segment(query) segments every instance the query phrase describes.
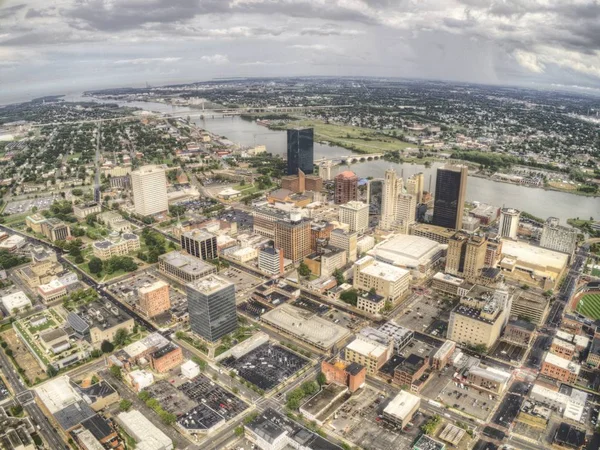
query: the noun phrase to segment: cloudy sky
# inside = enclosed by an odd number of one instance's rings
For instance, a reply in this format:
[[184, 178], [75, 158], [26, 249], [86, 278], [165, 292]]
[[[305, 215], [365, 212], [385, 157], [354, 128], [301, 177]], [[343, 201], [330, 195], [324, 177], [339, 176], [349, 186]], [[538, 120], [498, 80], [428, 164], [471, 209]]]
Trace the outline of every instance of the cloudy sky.
[[307, 75], [362, 75], [425, 78], [493, 83], [537, 85], [572, 85], [600, 88], [600, 2], [596, 0], [0, 0], [0, 104], [15, 97], [70, 92], [92, 88], [206, 80], [218, 77]]

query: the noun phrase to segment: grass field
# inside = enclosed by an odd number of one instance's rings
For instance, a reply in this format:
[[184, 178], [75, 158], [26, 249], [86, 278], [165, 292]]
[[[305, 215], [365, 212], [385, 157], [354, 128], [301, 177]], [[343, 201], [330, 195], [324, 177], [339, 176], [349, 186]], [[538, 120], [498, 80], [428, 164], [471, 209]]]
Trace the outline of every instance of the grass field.
[[590, 293], [583, 296], [578, 303], [577, 307], [577, 311], [583, 315], [591, 319], [600, 319], [600, 293]]
[[403, 149], [409, 147], [416, 147], [416, 145], [402, 141], [393, 137], [372, 129], [344, 125], [328, 124], [315, 120], [301, 120], [287, 123], [285, 128], [304, 127], [310, 127], [314, 128], [315, 134], [315, 140], [322, 142], [326, 141], [333, 144], [365, 153], [382, 153], [387, 151]]

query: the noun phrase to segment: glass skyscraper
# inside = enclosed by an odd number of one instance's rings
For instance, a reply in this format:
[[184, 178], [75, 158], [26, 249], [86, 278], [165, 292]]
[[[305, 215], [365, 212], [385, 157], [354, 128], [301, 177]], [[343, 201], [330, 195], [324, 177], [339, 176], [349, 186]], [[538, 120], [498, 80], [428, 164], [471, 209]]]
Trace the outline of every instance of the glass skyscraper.
[[383, 187], [384, 179], [373, 179], [369, 181], [367, 187], [367, 197], [371, 214], [377, 215], [381, 214], [382, 198]]
[[186, 284], [190, 325], [193, 332], [209, 341], [214, 342], [237, 329], [237, 319], [235, 295], [235, 285], [217, 275], [210, 275], [204, 278]]
[[314, 149], [314, 133], [312, 128], [302, 129], [287, 129], [287, 171], [288, 175], [297, 175], [299, 169], [308, 175], [313, 173]]
[[467, 166], [451, 166], [449, 165], [437, 170], [433, 217], [432, 225], [453, 229], [460, 230], [462, 227], [468, 172]]

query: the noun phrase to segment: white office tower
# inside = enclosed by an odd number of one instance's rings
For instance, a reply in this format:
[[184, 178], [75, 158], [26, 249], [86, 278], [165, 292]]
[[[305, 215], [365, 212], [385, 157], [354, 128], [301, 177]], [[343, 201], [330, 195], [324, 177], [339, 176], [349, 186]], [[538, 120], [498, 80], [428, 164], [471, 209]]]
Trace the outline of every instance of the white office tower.
[[406, 189], [407, 193], [415, 196], [417, 204], [421, 204], [424, 190], [424, 173], [418, 173], [407, 179], [406, 185]]
[[403, 187], [403, 182], [402, 178], [398, 178], [394, 169], [388, 169], [385, 173], [382, 196], [382, 203], [380, 224], [380, 228], [384, 230], [391, 230], [393, 225], [397, 219], [398, 195], [402, 193]]
[[510, 292], [508, 287], [502, 282], [498, 286], [495, 290], [493, 295], [494, 299], [503, 311], [504, 317], [504, 322], [503, 327], [507, 325], [510, 317], [510, 313], [512, 306], [513, 295]]
[[369, 205], [359, 201], [351, 201], [345, 204], [339, 206], [339, 222], [349, 225], [349, 231], [362, 233], [368, 229], [369, 223]]
[[520, 211], [512, 208], [502, 208], [499, 221], [499, 232], [500, 236], [509, 238], [517, 240], [517, 235], [519, 223], [520, 215]]
[[135, 212], [142, 216], [148, 216], [168, 211], [167, 186], [166, 174], [164, 169], [155, 165], [148, 165], [131, 172], [131, 180]]
[[332, 167], [332, 163], [329, 161], [322, 163], [319, 166], [319, 177], [321, 177], [323, 181], [327, 181], [332, 179], [331, 172]]
[[409, 194], [399, 194], [397, 200], [397, 211], [396, 220], [393, 227], [403, 234], [409, 234], [409, 226], [416, 222], [416, 196]]
[[572, 255], [576, 249], [577, 243], [577, 237], [578, 233], [577, 229], [560, 226], [559, 218], [549, 217], [544, 225], [540, 241], [540, 245], [541, 247]]

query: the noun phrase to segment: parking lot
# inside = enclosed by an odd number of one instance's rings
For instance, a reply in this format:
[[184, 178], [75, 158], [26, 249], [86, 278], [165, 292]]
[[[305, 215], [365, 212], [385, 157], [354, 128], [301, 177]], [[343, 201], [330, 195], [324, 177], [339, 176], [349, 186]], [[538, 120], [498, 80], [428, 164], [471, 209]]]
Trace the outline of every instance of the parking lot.
[[165, 380], [161, 380], [143, 390], [149, 393], [151, 397], [156, 399], [167, 412], [174, 414], [178, 417], [195, 407], [197, 404], [176, 388], [169, 382]]
[[264, 281], [238, 269], [233, 267], [230, 267], [225, 270], [221, 271], [218, 275], [234, 284], [235, 284], [236, 294], [236, 298], [241, 301], [246, 299], [248, 297], [255, 287], [264, 282]]
[[465, 386], [462, 388], [451, 379], [452, 373], [449, 371], [441, 376], [435, 374], [423, 390], [423, 395], [441, 402], [446, 405], [454, 409], [465, 413], [476, 418], [483, 420], [487, 420], [497, 403], [494, 396], [486, 393], [482, 393], [475, 389]]
[[0, 379], [0, 403], [2, 402], [10, 396], [10, 393], [6, 386], [1, 378]]
[[215, 383], [205, 376], [201, 374], [192, 380], [182, 384], [178, 388], [182, 393], [199, 405], [206, 405], [226, 420], [233, 418], [248, 408], [247, 404], [230, 392]]
[[418, 331], [430, 334], [437, 337], [444, 337], [447, 329], [447, 325], [449, 318], [450, 307], [439, 298], [435, 296], [417, 296], [413, 302], [405, 308], [400, 311], [394, 320], [400, 325]]
[[295, 354], [289, 350], [274, 344], [265, 343], [236, 360], [233, 356], [223, 360], [222, 364], [226, 367], [234, 371], [242, 378], [258, 387], [266, 392], [274, 388], [289, 378], [308, 364], [308, 360]]
[[250, 298], [245, 302], [238, 304], [237, 307], [238, 311], [251, 317], [257, 321], [261, 315], [269, 311], [273, 308], [266, 305]]
[[52, 204], [55, 200], [59, 199], [59, 195], [51, 195], [53, 196], [34, 199], [18, 200], [9, 202], [6, 207], [3, 213], [8, 215], [17, 214], [21, 214], [26, 213], [31, 211], [33, 207], [37, 207], [38, 210], [47, 210]]
[[413, 424], [405, 433], [399, 427], [384, 420], [380, 417], [384, 408], [391, 399], [382, 398], [379, 393], [369, 388], [365, 388], [357, 393], [347, 402], [342, 405], [329, 425], [333, 429], [340, 435], [362, 448], [373, 450], [407, 450], [412, 448], [411, 444], [419, 433], [419, 426], [426, 419], [419, 412], [413, 420]]
[[508, 393], [504, 398], [497, 411], [492, 421], [495, 424], [508, 429], [515, 419], [521, 408], [524, 398], [515, 394]]
[[527, 350], [525, 347], [518, 346], [507, 342], [501, 341], [491, 350], [490, 354], [493, 358], [512, 363], [517, 364], [521, 362]]

